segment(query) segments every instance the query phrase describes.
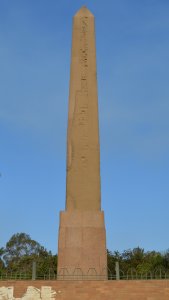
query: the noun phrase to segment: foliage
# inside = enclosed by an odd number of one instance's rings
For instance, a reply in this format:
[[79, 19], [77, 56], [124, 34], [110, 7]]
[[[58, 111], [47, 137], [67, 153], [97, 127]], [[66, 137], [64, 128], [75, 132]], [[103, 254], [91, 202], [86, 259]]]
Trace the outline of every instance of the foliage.
[[5, 248], [4, 248], [2, 253], [6, 271], [31, 274], [33, 262], [37, 262], [37, 274], [44, 274], [49, 271], [49, 268], [52, 272], [56, 272], [57, 264], [57, 256], [48, 251], [36, 241], [32, 240], [30, 236], [24, 233], [18, 233], [13, 235], [7, 243]]
[[156, 251], [150, 251], [144, 252], [146, 251], [142, 248], [138, 247], [137, 248], [125, 250], [121, 253], [117, 251], [111, 252], [109, 250], [107, 251], [108, 259], [108, 265], [109, 273], [114, 274], [115, 272], [115, 262], [119, 261], [120, 270], [126, 274], [131, 270], [140, 274], [150, 273], [154, 272], [154, 273], [159, 271], [160, 270], [167, 271], [168, 273], [169, 269], [169, 251], [168, 249], [165, 253], [161, 253]]
[[169, 269], [169, 249], [164, 253], [163, 258], [164, 256], [164, 262], [163, 263], [165, 268], [168, 269]]

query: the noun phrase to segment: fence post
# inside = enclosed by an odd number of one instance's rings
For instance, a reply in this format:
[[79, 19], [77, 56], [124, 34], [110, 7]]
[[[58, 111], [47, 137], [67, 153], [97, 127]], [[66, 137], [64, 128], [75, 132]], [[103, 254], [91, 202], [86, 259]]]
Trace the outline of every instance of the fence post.
[[32, 280], [36, 280], [36, 262], [34, 261], [32, 265]]
[[120, 273], [119, 266], [119, 262], [116, 262], [115, 265], [116, 279], [116, 280], [120, 280]]

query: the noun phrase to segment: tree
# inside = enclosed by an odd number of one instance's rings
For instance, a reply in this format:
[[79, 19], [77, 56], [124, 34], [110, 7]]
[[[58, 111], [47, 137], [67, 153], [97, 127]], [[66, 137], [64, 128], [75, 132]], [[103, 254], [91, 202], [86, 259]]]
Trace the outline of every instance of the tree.
[[115, 264], [116, 262], [120, 262], [121, 260], [121, 254], [117, 251], [112, 252], [108, 250], [107, 251], [107, 262], [108, 270], [108, 274], [112, 275], [115, 274]]
[[53, 256], [51, 252], [49, 252], [42, 246], [36, 241], [31, 239], [31, 238], [28, 234], [22, 233], [18, 233], [13, 235], [7, 243], [4, 252], [4, 256], [3, 256], [5, 263], [7, 271], [8, 270], [15, 272], [24, 272], [31, 273], [32, 269], [32, 265], [34, 261], [37, 262], [37, 271], [45, 273], [50, 268], [56, 269], [56, 256]]
[[169, 269], [169, 249], [164, 253], [163, 258], [163, 264], [165, 268], [165, 269]]

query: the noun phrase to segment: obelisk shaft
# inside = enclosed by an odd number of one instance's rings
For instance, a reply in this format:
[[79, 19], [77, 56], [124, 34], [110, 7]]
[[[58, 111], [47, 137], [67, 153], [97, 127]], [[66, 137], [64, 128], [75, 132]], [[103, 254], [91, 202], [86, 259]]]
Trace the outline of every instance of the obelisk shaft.
[[82, 211], [100, 210], [100, 153], [99, 138], [98, 115], [97, 86], [96, 63], [95, 34], [94, 21], [94, 17], [86, 7], [84, 7], [74, 16], [73, 27], [72, 49], [71, 60], [70, 88], [69, 101], [68, 129], [67, 136], [67, 175], [66, 198], [66, 210], [84, 210]]
[[66, 201], [66, 210], [60, 212], [60, 220], [58, 252], [57, 278], [62, 279], [66, 278], [72, 280], [77, 278], [82, 279], [86, 278], [90, 280], [103, 279], [107, 279], [107, 265], [106, 236], [104, 220], [104, 213], [100, 208], [100, 165], [99, 142], [98, 114], [97, 91], [96, 64], [95, 34], [94, 25], [94, 17], [87, 8], [82, 7], [74, 17], [73, 32], [70, 84], [69, 107], [68, 123], [67, 144], [67, 178]]

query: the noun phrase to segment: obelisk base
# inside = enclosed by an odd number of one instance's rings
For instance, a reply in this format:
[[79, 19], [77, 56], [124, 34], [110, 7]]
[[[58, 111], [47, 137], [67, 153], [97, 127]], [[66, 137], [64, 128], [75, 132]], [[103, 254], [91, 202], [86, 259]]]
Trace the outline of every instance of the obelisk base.
[[65, 279], [76, 280], [81, 279], [94, 280], [99, 279], [107, 280], [107, 261], [106, 242], [106, 238], [104, 220], [104, 212], [98, 211], [81, 211], [77, 210], [75, 211], [68, 211], [60, 212], [59, 244], [58, 245], [58, 259], [57, 278], [61, 280], [67, 280]]

